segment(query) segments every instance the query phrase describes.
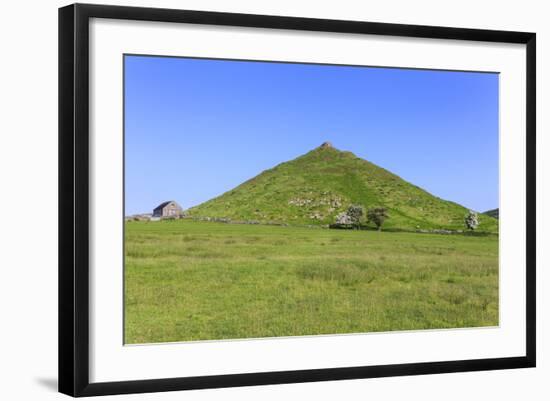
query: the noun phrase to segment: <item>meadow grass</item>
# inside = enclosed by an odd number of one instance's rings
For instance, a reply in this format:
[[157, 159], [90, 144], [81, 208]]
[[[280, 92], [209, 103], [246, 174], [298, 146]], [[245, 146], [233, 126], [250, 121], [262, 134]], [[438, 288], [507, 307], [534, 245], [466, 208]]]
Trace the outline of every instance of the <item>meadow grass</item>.
[[384, 232], [230, 224], [177, 220], [153, 222], [127, 222], [125, 233], [125, 343], [142, 343], [368, 332], [383, 331], [498, 326], [498, 237]]

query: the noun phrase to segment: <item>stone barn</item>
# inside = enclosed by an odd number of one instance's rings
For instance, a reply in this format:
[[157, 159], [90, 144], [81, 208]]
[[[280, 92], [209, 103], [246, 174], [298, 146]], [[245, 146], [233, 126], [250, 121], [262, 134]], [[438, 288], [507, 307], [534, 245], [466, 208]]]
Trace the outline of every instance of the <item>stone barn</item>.
[[177, 202], [173, 201], [167, 201], [162, 203], [155, 208], [153, 212], [153, 217], [163, 217], [178, 216], [181, 214], [182, 210], [181, 206]]

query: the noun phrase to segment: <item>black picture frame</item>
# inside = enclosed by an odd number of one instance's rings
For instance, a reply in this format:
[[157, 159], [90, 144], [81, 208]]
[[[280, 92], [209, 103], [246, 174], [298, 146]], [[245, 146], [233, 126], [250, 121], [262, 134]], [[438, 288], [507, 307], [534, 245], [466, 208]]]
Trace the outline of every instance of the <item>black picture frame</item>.
[[[274, 384], [458, 372], [535, 367], [536, 361], [536, 320], [535, 309], [536, 251], [535, 149], [536, 143], [536, 33], [455, 28], [274, 16], [98, 5], [75, 4], [59, 8], [59, 391], [72, 396], [88, 396]], [[487, 359], [441, 361], [387, 365], [237, 374], [113, 382], [90, 383], [89, 378], [89, 200], [89, 145], [88, 141], [89, 81], [89, 20], [99, 18], [247, 27], [395, 36], [526, 44], [526, 183], [527, 187], [526, 234], [526, 343], [525, 356]]]

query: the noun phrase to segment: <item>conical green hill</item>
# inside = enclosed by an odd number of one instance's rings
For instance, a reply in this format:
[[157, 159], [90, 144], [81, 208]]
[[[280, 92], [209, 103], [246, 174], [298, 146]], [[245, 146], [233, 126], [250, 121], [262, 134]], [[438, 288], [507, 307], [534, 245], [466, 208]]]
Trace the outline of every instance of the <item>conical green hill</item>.
[[[407, 230], [464, 229], [464, 217], [469, 210], [460, 205], [434, 196], [422, 189], [409, 183], [392, 173], [349, 152], [336, 149], [329, 143], [325, 143], [319, 147], [293, 160], [283, 163], [263, 172], [233, 189], [217, 197], [190, 209], [189, 215], [197, 217], [226, 218], [235, 221], [256, 221], [262, 223], [277, 223], [293, 225], [327, 225], [334, 222], [337, 214], [345, 210], [352, 204], [362, 205], [367, 209], [371, 207], [387, 207], [389, 216], [383, 227]], [[498, 221], [489, 216], [479, 214], [479, 231], [498, 232]]]

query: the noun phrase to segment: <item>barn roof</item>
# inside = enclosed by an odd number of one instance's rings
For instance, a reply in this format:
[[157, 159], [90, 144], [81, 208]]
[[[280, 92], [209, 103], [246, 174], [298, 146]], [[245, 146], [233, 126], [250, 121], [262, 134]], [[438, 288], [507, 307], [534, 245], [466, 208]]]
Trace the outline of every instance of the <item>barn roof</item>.
[[174, 203], [179, 206], [176, 201], [171, 200], [170, 201], [166, 201], [157, 206], [154, 210], [161, 209], [168, 205], [168, 204], [173, 203]]

